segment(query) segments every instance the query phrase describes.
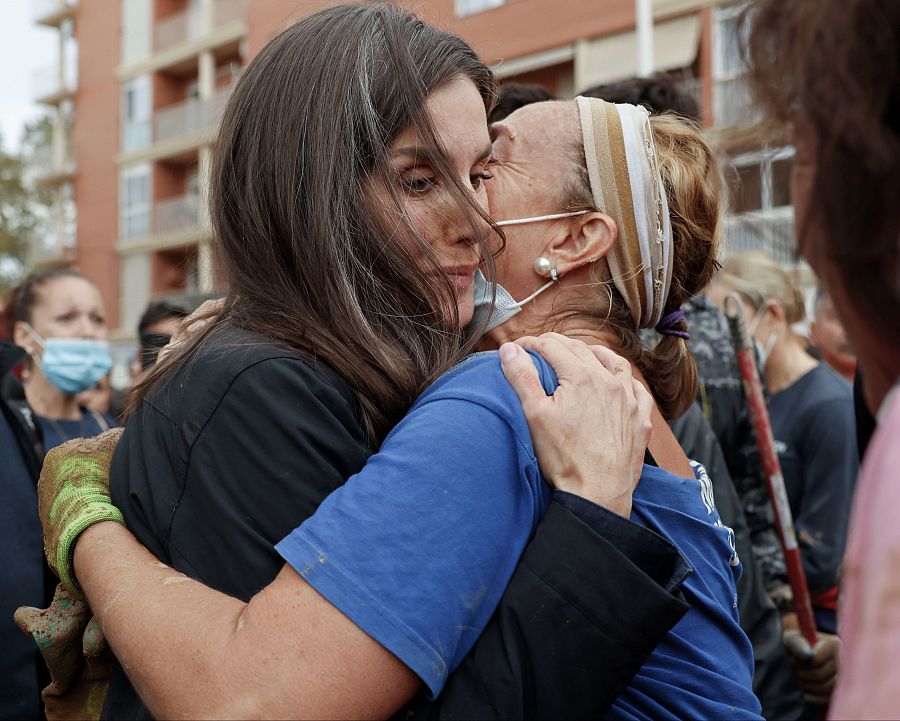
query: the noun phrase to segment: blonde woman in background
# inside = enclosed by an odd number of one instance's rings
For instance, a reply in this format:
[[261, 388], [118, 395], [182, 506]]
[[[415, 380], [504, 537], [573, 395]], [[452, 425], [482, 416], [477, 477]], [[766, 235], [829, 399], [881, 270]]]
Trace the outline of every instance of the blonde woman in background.
[[858, 464], [851, 388], [829, 367], [813, 358], [806, 350], [805, 340], [791, 328], [805, 318], [803, 297], [789, 273], [763, 252], [748, 252], [733, 255], [727, 260], [718, 276], [712, 293], [720, 302], [727, 293], [735, 292], [741, 297], [748, 331], [753, 337], [757, 346], [764, 383], [769, 395], [769, 415], [800, 544], [802, 558], [818, 627], [829, 633], [836, 633], [837, 576], [846, 540], [849, 513]]

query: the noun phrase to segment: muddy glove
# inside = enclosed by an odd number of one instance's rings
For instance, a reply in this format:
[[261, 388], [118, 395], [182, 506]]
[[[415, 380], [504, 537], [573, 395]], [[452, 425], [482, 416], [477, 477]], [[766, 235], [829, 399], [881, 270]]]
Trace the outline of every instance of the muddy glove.
[[15, 621], [19, 628], [34, 639], [50, 672], [51, 682], [42, 692], [47, 721], [63, 721], [69, 719], [98, 719], [103, 706], [111, 670], [112, 656], [95, 619], [84, 601], [70, 595], [63, 585], [58, 584], [51, 606], [47, 610], [21, 606], [15, 613]]
[[108, 489], [110, 463], [123, 428], [111, 430], [92, 438], [72, 440], [50, 451], [45, 458], [38, 486], [39, 513], [44, 532], [44, 545], [48, 562], [71, 595], [80, 597], [80, 592], [72, 565], [75, 542], [80, 534], [91, 525], [104, 521], [125, 522], [121, 513], [111, 502]]
[[784, 631], [783, 637], [788, 657], [793, 667], [796, 679], [808, 703], [815, 705], [828, 706], [835, 686], [838, 673], [841, 641], [837, 636], [819, 631], [817, 644], [812, 649], [798, 630], [788, 628]]

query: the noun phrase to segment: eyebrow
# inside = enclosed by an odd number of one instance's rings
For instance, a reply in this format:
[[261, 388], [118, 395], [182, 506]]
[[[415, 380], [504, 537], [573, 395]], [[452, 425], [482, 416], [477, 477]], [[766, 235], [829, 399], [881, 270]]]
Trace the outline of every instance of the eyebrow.
[[[423, 146], [404, 146], [390, 153], [395, 157], [402, 156], [408, 156], [414, 158], [422, 157], [427, 158], [431, 153]], [[492, 152], [492, 142], [488, 142], [479, 155], [478, 160], [482, 160], [490, 156]]]

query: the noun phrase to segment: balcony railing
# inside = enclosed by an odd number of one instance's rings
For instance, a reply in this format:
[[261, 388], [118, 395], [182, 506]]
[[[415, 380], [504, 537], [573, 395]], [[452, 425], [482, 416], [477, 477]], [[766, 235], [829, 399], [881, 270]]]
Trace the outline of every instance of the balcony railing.
[[72, 175], [75, 169], [74, 159], [71, 147], [67, 146], [59, 149], [49, 146], [36, 149], [32, 160], [34, 176], [37, 182], [49, 183], [55, 180], [61, 180]]
[[713, 89], [713, 101], [714, 125], [718, 127], [731, 127], [741, 125], [750, 125], [762, 119], [762, 114], [752, 97], [747, 79], [743, 76], [716, 80]]
[[207, 32], [236, 19], [243, 18], [246, 0], [216, 0], [213, 5], [213, 9], [210, 26], [206, 28], [201, 10], [190, 10], [170, 15], [157, 22], [154, 28], [154, 51], [160, 51], [181, 43], [201, 37]]
[[158, 143], [212, 128], [218, 122], [232, 89], [228, 87], [217, 91], [210, 97], [206, 99], [194, 98], [162, 108], [153, 114], [151, 133], [151, 142]]
[[36, 101], [54, 101], [75, 92], [77, 83], [75, 78], [71, 77], [72, 73], [68, 69], [61, 77], [59, 65], [54, 65], [38, 69], [33, 76], [33, 96]]
[[185, 195], [159, 201], [154, 205], [152, 217], [152, 233], [157, 234], [162, 234], [193, 230], [201, 228], [201, 200], [199, 194], [187, 194]]
[[797, 257], [793, 207], [784, 207], [765, 211], [756, 211], [730, 216], [725, 219], [725, 240], [724, 245], [725, 255], [751, 250], [764, 251], [780, 263], [796, 263]]
[[61, 20], [69, 15], [77, 6], [77, 0], [34, 0], [33, 20], [37, 23], [51, 25], [55, 25]]

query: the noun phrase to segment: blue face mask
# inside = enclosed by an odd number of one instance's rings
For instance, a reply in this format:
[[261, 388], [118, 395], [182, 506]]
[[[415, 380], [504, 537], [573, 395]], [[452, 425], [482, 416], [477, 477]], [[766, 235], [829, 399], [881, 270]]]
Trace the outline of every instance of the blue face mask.
[[[487, 323], [483, 330], [486, 333], [502, 325], [521, 311], [524, 306], [552, 285], [554, 281], [547, 282], [526, 298], [517, 302], [502, 285], [489, 283], [480, 270], [476, 270], [474, 281], [474, 312], [469, 327], [474, 329], [487, 318]], [[584, 210], [495, 222], [497, 226], [507, 226], [520, 225], [584, 215], [590, 211]]]
[[27, 330], [44, 349], [40, 359], [35, 358], [36, 363], [46, 377], [58, 390], [67, 395], [75, 395], [93, 387], [112, 369], [112, 362], [107, 341], [75, 338], [49, 338], [44, 341], [29, 325]]

